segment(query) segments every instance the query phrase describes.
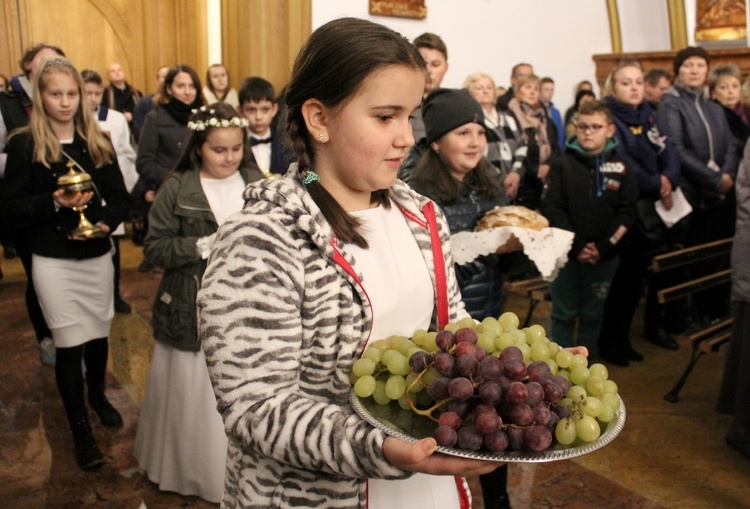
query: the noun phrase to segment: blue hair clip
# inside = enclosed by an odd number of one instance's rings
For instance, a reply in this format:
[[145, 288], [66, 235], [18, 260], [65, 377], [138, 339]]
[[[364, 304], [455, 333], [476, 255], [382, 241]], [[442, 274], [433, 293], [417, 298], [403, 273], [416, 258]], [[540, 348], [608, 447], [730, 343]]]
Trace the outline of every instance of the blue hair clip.
[[303, 185], [307, 186], [308, 185], [312, 183], [320, 180], [319, 176], [313, 171], [311, 170], [307, 170], [304, 177], [302, 181]]

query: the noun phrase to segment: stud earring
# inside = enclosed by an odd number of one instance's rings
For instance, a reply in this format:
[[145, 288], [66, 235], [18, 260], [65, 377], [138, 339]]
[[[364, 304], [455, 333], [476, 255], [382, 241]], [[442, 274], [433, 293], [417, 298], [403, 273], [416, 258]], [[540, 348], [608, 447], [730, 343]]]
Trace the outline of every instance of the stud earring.
[[319, 133], [318, 135], [318, 139], [321, 143], [322, 142], [325, 140], [325, 135], [323, 133]]

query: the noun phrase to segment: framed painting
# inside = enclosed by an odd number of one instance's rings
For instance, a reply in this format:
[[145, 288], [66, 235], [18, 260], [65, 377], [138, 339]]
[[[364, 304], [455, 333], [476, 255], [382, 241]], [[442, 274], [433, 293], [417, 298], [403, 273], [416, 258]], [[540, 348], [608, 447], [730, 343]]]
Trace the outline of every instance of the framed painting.
[[376, 15], [423, 19], [427, 17], [427, 8], [425, 5], [425, 0], [369, 0], [369, 14]]

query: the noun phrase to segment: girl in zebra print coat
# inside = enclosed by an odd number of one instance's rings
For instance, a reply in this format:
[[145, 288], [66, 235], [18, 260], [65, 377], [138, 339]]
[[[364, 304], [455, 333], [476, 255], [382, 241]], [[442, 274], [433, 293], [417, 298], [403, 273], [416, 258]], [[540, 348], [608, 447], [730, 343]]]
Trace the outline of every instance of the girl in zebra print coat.
[[426, 71], [419, 53], [407, 40], [384, 26], [357, 19], [339, 19], [316, 29], [300, 52], [287, 91], [287, 130], [299, 159], [283, 178], [252, 183], [245, 191], [246, 207], [221, 227], [197, 301], [201, 309], [201, 336], [212, 381], [229, 440], [223, 508], [305, 507], [318, 508], [392, 507], [467, 508], [471, 505], [465, 483], [454, 475], [474, 476], [494, 470], [499, 464], [436, 454], [432, 437], [410, 444], [387, 436], [355, 415], [348, 402], [350, 368], [369, 340], [446, 323], [466, 316], [457, 286], [449, 246], [449, 229], [442, 214], [433, 203], [396, 180], [397, 169], [414, 141], [408, 117], [420, 104]]

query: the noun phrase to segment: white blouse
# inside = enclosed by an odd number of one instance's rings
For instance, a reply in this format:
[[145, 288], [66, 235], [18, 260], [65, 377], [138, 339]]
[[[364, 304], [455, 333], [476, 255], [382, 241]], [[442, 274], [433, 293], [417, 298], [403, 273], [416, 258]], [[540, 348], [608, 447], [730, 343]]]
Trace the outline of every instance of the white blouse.
[[241, 210], [244, 204], [243, 193], [246, 185], [240, 173], [237, 172], [231, 176], [224, 179], [213, 179], [201, 177], [200, 180], [203, 191], [208, 201], [210, 207], [219, 226], [232, 214]]

